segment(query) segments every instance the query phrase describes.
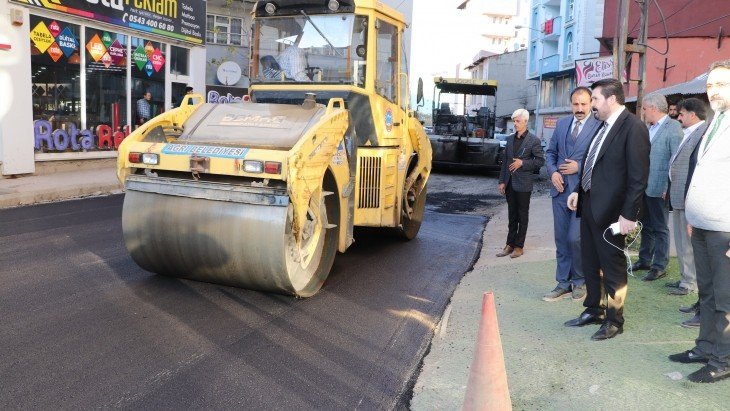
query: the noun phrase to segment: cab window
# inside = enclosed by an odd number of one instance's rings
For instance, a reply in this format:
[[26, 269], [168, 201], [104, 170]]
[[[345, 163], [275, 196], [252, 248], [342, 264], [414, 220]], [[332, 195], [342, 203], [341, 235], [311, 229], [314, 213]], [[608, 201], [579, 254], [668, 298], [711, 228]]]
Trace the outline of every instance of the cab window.
[[376, 92], [391, 102], [395, 103], [397, 98], [396, 93], [398, 67], [397, 63], [398, 43], [398, 32], [395, 26], [381, 20], [377, 20], [376, 25], [377, 37], [376, 50], [377, 58], [375, 88]]

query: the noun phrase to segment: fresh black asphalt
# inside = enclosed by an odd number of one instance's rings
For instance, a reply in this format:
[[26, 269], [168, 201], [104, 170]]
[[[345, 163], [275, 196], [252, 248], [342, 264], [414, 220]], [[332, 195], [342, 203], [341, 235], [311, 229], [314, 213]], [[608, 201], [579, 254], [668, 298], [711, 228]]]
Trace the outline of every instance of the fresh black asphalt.
[[404, 407], [408, 400], [410, 384], [455, 286], [477, 257], [485, 222], [484, 217], [428, 212], [418, 237], [409, 243], [381, 233], [357, 232], [356, 243], [337, 259], [324, 289], [313, 298], [301, 299], [159, 276], [140, 269], [130, 258], [121, 238], [122, 195], [16, 208], [0, 212], [0, 409], [87, 409], [91, 408], [178, 409], [388, 409]]

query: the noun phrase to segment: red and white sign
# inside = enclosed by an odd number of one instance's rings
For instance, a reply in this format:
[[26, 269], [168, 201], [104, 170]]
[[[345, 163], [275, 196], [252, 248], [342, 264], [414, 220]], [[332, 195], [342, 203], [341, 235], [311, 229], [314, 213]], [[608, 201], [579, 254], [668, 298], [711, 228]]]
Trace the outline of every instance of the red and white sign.
[[546, 128], [552, 129], [556, 128], [558, 117], [550, 116], [544, 116], [543, 119], [543, 127]]
[[52, 21], [48, 26], [48, 28], [50, 32], [53, 36], [54, 38], [58, 36], [58, 35], [61, 31], [62, 30], [60, 26], [56, 21]]
[[156, 49], [150, 58], [151, 61], [155, 72], [159, 72], [160, 69], [164, 66], [165, 62], [165, 58], [161, 51], [158, 49]]
[[588, 87], [597, 81], [600, 80], [613, 77], [613, 58], [609, 56], [607, 57], [603, 57], [591, 59], [579, 60], [575, 61], [576, 79], [576, 84], [579, 86]]

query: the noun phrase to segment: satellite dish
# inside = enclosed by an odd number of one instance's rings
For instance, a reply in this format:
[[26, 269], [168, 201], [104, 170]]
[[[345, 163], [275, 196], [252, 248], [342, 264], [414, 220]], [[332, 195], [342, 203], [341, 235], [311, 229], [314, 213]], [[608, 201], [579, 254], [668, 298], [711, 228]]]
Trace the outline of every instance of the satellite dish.
[[232, 61], [226, 61], [221, 64], [218, 68], [217, 73], [217, 78], [219, 82], [223, 85], [229, 86], [234, 85], [240, 80], [242, 72], [241, 67], [236, 63]]

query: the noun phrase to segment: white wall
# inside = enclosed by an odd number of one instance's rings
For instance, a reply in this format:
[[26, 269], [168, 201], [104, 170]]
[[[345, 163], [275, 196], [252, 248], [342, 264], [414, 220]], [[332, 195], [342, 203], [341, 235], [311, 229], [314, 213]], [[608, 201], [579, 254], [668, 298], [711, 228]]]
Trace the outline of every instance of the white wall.
[[[0, 170], [1, 175], [35, 173], [34, 154], [34, 144], [33, 129], [27, 125], [33, 124], [32, 109], [32, 96], [31, 81], [28, 70], [30, 66], [29, 15], [27, 8], [12, 4], [7, 0], [0, 0], [0, 44], [11, 44], [11, 50], [5, 51], [0, 50]], [[18, 26], [11, 25], [10, 17], [11, 10], [19, 10], [22, 14], [23, 24]]]

